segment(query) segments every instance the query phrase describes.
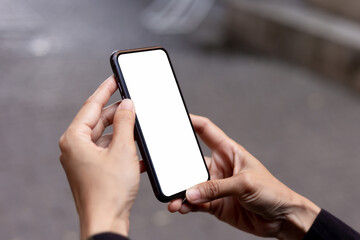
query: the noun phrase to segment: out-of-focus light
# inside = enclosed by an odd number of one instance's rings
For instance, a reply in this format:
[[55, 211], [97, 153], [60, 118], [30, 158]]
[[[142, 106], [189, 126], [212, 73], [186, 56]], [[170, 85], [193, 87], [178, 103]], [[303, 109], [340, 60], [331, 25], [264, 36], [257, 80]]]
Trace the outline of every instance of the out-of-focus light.
[[30, 53], [34, 55], [34, 56], [41, 57], [46, 55], [50, 52], [52, 45], [50, 40], [46, 38], [36, 38], [30, 42], [28, 48]]
[[160, 34], [186, 34], [191, 32], [196, 29], [205, 18], [208, 14], [214, 4], [215, 0], [154, 0], [149, 6], [143, 13], [141, 19], [144, 26], [149, 30], [155, 33]]

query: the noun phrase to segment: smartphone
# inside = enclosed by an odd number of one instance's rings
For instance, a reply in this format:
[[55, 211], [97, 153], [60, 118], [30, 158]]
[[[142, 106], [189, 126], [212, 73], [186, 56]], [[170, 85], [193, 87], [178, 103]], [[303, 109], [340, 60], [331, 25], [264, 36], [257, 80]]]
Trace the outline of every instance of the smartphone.
[[111, 56], [110, 61], [122, 99], [129, 98], [134, 102], [136, 112], [135, 137], [147, 171], [155, 195], [162, 203], [178, 198], [185, 198], [185, 190], [209, 179], [209, 173], [194, 130], [167, 51], [159, 46], [150, 48], [116, 51]]

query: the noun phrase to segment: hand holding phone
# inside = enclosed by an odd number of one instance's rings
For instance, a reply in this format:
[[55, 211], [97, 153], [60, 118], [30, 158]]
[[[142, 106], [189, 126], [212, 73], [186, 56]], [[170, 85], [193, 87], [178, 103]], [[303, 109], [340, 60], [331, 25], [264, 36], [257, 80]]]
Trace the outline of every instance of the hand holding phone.
[[[139, 49], [114, 52], [111, 57], [111, 64], [122, 98], [129, 98], [133, 100], [136, 112], [135, 136], [149, 176], [156, 197], [164, 203], [176, 198], [184, 198], [186, 189], [205, 181], [209, 180], [209, 175], [202, 152], [192, 126], [189, 115], [169, 58], [164, 48], [155, 48]], [[155, 108], [153, 102], [157, 103]]]
[[[60, 160], [66, 174], [73, 195], [80, 221], [81, 239], [87, 239], [92, 235], [103, 232], [109, 232], [118, 233], [126, 236], [129, 230], [128, 226], [130, 211], [137, 195], [140, 179], [139, 162], [134, 141], [134, 131], [135, 116], [134, 107], [130, 100], [114, 103], [105, 108], [98, 106], [105, 106], [113, 93], [118, 89], [114, 78], [110, 77], [100, 85], [98, 89], [89, 97], [59, 141], [59, 146], [61, 150]], [[113, 125], [113, 134], [104, 134], [104, 129]]]

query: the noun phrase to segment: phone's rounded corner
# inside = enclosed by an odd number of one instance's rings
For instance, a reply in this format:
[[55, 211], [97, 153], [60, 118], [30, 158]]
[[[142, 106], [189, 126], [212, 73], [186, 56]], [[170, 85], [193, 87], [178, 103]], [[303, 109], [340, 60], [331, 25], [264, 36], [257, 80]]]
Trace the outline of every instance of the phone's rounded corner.
[[112, 52], [110, 56], [110, 62], [116, 61], [120, 51], [118, 50], [116, 50]]
[[157, 46], [156, 48], [163, 51], [167, 54], [168, 54], [168, 51], [162, 46]]
[[173, 200], [178, 199], [184, 199], [186, 194], [185, 195], [186, 191], [186, 190], [183, 191], [173, 195], [169, 196], [167, 196], [160, 191], [159, 190], [155, 191], [155, 195], [158, 200], [163, 203], [167, 203]]
[[168, 51], [163, 47], [161, 46], [156, 47], [157, 50], [160, 50], [165, 53], [165, 54], [169, 59], [170, 57]]
[[159, 194], [155, 194], [156, 198], [161, 202], [163, 203], [167, 203], [172, 200], [170, 199], [163, 194], [161, 193], [157, 193]]

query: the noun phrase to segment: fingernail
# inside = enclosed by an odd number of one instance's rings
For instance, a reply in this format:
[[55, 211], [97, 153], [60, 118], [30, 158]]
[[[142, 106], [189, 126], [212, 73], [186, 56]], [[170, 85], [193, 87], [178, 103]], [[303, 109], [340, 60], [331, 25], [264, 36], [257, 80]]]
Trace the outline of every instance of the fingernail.
[[120, 104], [120, 109], [124, 109], [132, 111], [134, 111], [134, 107], [133, 102], [129, 99], [124, 99]]
[[186, 197], [188, 200], [193, 202], [200, 199], [200, 192], [199, 190], [195, 188], [190, 188], [192, 189], [188, 189], [186, 193]]

